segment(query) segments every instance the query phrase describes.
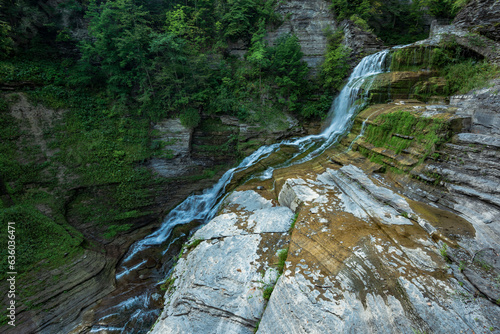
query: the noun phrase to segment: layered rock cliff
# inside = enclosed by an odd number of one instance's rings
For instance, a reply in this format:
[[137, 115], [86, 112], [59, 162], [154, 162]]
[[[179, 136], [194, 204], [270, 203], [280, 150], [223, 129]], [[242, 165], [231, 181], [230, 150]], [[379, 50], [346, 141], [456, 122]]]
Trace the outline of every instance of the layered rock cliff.
[[500, 32], [498, 18], [500, 15], [500, 4], [498, 1], [478, 0], [472, 0], [474, 1], [469, 1], [465, 8], [459, 12], [453, 22], [456, 26], [469, 29], [475, 32], [477, 32], [497, 41], [500, 41]]
[[[220, 174], [240, 157], [266, 142], [273, 142], [283, 137], [303, 130], [291, 116], [285, 116], [263, 126], [252, 126], [231, 117], [205, 118], [195, 131], [183, 126], [178, 119], [161, 120], [151, 125], [151, 143], [156, 153], [141, 165], [152, 172], [150, 181], [140, 186], [135, 182], [135, 188], [144, 187], [149, 195], [147, 205], [138, 204], [130, 210], [138, 214], [116, 218], [117, 222], [128, 227], [108, 237], [110, 221], [98, 222], [101, 211], [96, 205], [104, 205], [108, 211], [113, 210], [114, 195], [113, 191], [118, 185], [112, 182], [85, 182], [78, 167], [60, 158], [75, 148], [57, 146], [57, 136], [68, 135], [69, 111], [62, 109], [55, 109], [33, 104], [25, 93], [10, 93], [6, 98], [12, 102], [7, 112], [18, 125], [22, 134], [13, 140], [21, 163], [41, 170], [44, 182], [50, 186], [41, 191], [47, 199], [33, 202], [36, 210], [54, 221], [53, 226], [64, 225], [69, 236], [76, 240], [78, 251], [64, 258], [65, 262], [56, 267], [40, 265], [39, 270], [25, 273], [18, 278], [18, 285], [24, 287], [18, 295], [17, 318], [16, 327], [6, 327], [5, 333], [33, 332], [48, 333], [86, 332], [97, 320], [95, 316], [108, 306], [105, 298], [112, 298], [124, 282], [116, 282], [117, 265], [132, 243], [144, 237], [161, 223], [161, 217], [192, 193], [209, 187]], [[2, 193], [2, 200], [9, 201], [8, 197]], [[6, 294], [2, 299], [4, 303], [8, 302]], [[1, 286], [6, 287], [7, 281], [2, 281]], [[103, 307], [95, 306], [99, 300]]]
[[[228, 196], [219, 215], [195, 234], [169, 279], [163, 313], [151, 333], [179, 333], [205, 331], [213, 333], [335, 333], [340, 332], [373, 333], [500, 333], [500, 237], [499, 112], [499, 79], [491, 80], [487, 88], [449, 97], [444, 95], [446, 80], [419, 58], [419, 52], [435, 47], [444, 37], [434, 29], [433, 38], [406, 48], [415, 54], [413, 71], [407, 70], [383, 74], [369, 83], [372, 102], [393, 98], [393, 102], [369, 106], [358, 115], [351, 133], [317, 158], [303, 164], [274, 170], [271, 179], [250, 181]], [[466, 46], [472, 56], [488, 58], [494, 48], [484, 44], [478, 51], [470, 42], [470, 37], [451, 26], [447, 31], [464, 38], [458, 45]], [[433, 85], [432, 95], [425, 104], [418, 88]], [[279, 257], [286, 250], [287, 256], [282, 268]], [[281, 212], [277, 218], [270, 212]]]
[[293, 0], [291, 1], [281, 2], [278, 6], [276, 12], [284, 18], [284, 22], [275, 30], [270, 32], [267, 37], [271, 44], [280, 36], [286, 34], [295, 34], [298, 38], [304, 56], [303, 58], [311, 68], [318, 68], [324, 59], [327, 46], [327, 40], [326, 31], [334, 29], [336, 26], [332, 12], [329, 9], [329, 4], [323, 0], [306, 1], [302, 0]]
[[[272, 180], [250, 182], [227, 197], [220, 214], [191, 237], [198, 244], [184, 254], [170, 278], [163, 314], [151, 333], [180, 333], [204, 331], [214, 333], [252, 333], [255, 327], [258, 333], [322, 333], [337, 332], [420, 333], [500, 332], [499, 322], [500, 232], [498, 225], [499, 182], [498, 175], [498, 135], [489, 123], [495, 122], [496, 86], [476, 94], [452, 97], [452, 105], [432, 106], [409, 100], [369, 108], [359, 115], [353, 133], [339, 145], [310, 163], [274, 171]], [[376, 117], [401, 112], [411, 113], [414, 117], [448, 123], [441, 134], [453, 133], [436, 152], [441, 156], [418, 163], [424, 153], [417, 138], [400, 136], [413, 143], [399, 155], [384, 146], [376, 147], [361, 133], [361, 123], [367, 119], [371, 127], [380, 127]], [[283, 272], [277, 280], [280, 249], [287, 249], [287, 256]], [[493, 120], [481, 121], [481, 113], [493, 112]], [[388, 167], [411, 173], [379, 172]], [[369, 152], [382, 156], [381, 160], [368, 159]], [[472, 104], [484, 106], [479, 109], [465, 107]]]

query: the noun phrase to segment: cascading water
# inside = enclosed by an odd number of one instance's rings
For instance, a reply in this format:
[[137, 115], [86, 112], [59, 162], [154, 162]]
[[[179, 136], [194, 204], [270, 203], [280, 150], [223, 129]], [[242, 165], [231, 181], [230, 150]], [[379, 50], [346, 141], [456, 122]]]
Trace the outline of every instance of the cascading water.
[[[262, 147], [241, 162], [238, 166], [227, 171], [214, 186], [197, 195], [191, 195], [168, 214], [159, 229], [145, 238], [137, 242], [129, 249], [117, 271], [116, 278], [118, 282], [144, 267], [148, 261], [140, 254], [149, 248], [161, 246], [169, 237], [175, 226], [198, 220], [205, 223], [215, 216], [222, 198], [226, 192], [226, 187], [231, 181], [236, 173], [243, 171], [269, 156], [270, 154], [279, 150], [281, 145], [290, 145], [297, 146], [298, 152], [282, 164], [270, 167], [261, 174], [260, 178], [272, 178], [272, 170], [307, 161], [318, 155], [335, 143], [351, 127], [355, 114], [366, 105], [365, 99], [360, 99], [360, 94], [363, 89], [367, 93], [375, 76], [385, 71], [388, 49], [366, 57], [355, 67], [346, 84], [331, 106], [327, 125], [321, 133]], [[123, 302], [110, 307], [93, 327], [90, 332], [110, 333], [114, 332], [127, 333], [138, 333], [147, 332], [148, 326], [142, 329], [127, 327], [129, 320], [125, 321], [118, 326], [116, 322], [108, 322], [107, 319], [119, 313], [128, 312], [128, 319], [140, 317], [142, 315], [156, 316], [160, 313], [148, 308], [149, 299], [153, 294], [149, 291], [132, 293], [133, 287], [124, 292], [123, 295], [131, 296]], [[140, 320], [139, 324], [146, 321]]]
[[362, 124], [360, 132], [350, 144], [346, 151], [347, 152], [349, 152], [352, 148], [355, 142], [362, 137], [363, 137], [365, 132], [367, 123], [370, 118], [375, 112], [371, 114], [362, 122]]

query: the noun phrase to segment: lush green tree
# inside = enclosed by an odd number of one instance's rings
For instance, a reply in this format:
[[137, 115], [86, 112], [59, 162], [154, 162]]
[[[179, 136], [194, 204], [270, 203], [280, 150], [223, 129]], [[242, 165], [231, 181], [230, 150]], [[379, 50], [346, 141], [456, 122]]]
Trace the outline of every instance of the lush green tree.
[[257, 0], [228, 0], [229, 8], [222, 18], [221, 22], [224, 27], [224, 37], [232, 41], [235, 41], [241, 38], [248, 38], [253, 26], [253, 21], [257, 16]]
[[[0, 14], [0, 59], [4, 58], [12, 51], [13, 45], [13, 41], [10, 35], [12, 29], [10, 25], [3, 19], [5, 19], [3, 14]], [[2, 9], [2, 5], [0, 3], [0, 13], [3, 13]]]
[[325, 60], [321, 67], [320, 78], [324, 88], [335, 91], [339, 90], [349, 70], [349, 63], [350, 49], [341, 43], [344, 38], [344, 34], [342, 30], [338, 29], [328, 36], [328, 45]]
[[300, 94], [301, 87], [305, 87], [308, 86], [307, 77], [309, 70], [306, 63], [302, 60], [303, 54], [298, 39], [295, 35], [285, 35], [277, 39], [275, 46], [270, 49], [270, 60], [269, 71], [274, 77], [274, 83], [280, 87], [280, 91], [283, 97], [288, 99], [290, 109], [294, 110], [294, 103]]
[[106, 79], [107, 87], [111, 94], [125, 97], [138, 90], [142, 91], [151, 90], [151, 78], [148, 69], [148, 59], [149, 45], [151, 40], [152, 30], [147, 24], [147, 12], [143, 10], [142, 6], [137, 6], [133, 0], [113, 0], [104, 2], [99, 5], [93, 0], [89, 6], [87, 17], [90, 18], [89, 31], [91, 39], [82, 43], [81, 48], [83, 54], [82, 61], [91, 64], [96, 64]]
[[213, 12], [213, 1], [207, 0], [200, 0], [198, 1], [194, 1], [194, 4], [190, 6], [186, 5], [178, 5], [166, 13], [166, 31], [182, 37], [191, 42], [192, 47], [198, 48], [202, 47], [206, 47], [208, 42], [213, 41], [215, 34], [215, 24]]
[[219, 7], [222, 8], [221, 13], [221, 17], [218, 21], [218, 28], [222, 33], [222, 37], [230, 41], [235, 41], [240, 40], [250, 41], [253, 35], [259, 28], [259, 24], [262, 18], [267, 23], [273, 22], [278, 20], [273, 7], [275, 0], [227, 0], [227, 4]]
[[250, 47], [247, 53], [246, 59], [255, 67], [258, 73], [259, 81], [259, 91], [262, 96], [262, 70], [270, 65], [270, 61], [267, 54], [268, 49], [266, 43], [264, 39], [266, 32], [265, 25], [265, 21], [262, 17], [259, 23], [259, 28], [257, 32], [253, 34]]

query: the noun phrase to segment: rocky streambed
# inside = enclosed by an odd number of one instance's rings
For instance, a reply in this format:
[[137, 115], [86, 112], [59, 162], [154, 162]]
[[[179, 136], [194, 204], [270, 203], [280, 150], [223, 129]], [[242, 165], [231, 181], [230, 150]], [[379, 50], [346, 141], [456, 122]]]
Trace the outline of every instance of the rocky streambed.
[[[320, 156], [306, 163], [274, 171], [272, 179], [248, 181], [226, 197], [216, 217], [194, 234], [167, 281], [164, 310], [150, 333], [339, 333], [500, 333], [500, 197], [498, 110], [498, 82], [494, 81], [490, 88], [451, 98], [451, 104], [431, 105], [412, 100], [401, 100], [388, 104], [372, 106], [357, 116], [352, 133]], [[418, 121], [429, 122], [424, 137], [403, 135], [385, 126], [391, 137], [407, 142], [403, 149], [391, 146], [392, 141], [378, 144], [374, 137], [377, 128], [384, 128], [384, 118], [403, 112], [409, 113]], [[434, 123], [441, 124], [435, 135], [441, 138], [426, 152], [428, 134]]]

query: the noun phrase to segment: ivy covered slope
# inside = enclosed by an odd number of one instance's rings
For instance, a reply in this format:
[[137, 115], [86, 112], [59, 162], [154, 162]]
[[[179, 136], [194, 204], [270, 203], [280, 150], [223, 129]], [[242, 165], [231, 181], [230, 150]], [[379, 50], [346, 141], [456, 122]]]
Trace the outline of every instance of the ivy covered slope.
[[[16, 330], [58, 332], [73, 327], [80, 310], [113, 290], [113, 268], [131, 242], [147, 233], [158, 224], [161, 216], [191, 192], [207, 187], [219, 172], [243, 157], [243, 153], [256, 148], [254, 144], [238, 140], [238, 127], [221, 124], [218, 115], [236, 116], [241, 122], [254, 124], [258, 135], [260, 125], [285, 118], [283, 112], [316, 116], [323, 115], [329, 104], [318, 98], [317, 85], [305, 79], [308, 73], [296, 37], [285, 35], [271, 48], [263, 40], [267, 26], [279, 23], [271, 2], [173, 2], [163, 5], [125, 0], [83, 4], [74, 1], [48, 5], [30, 1], [3, 5], [1, 14], [0, 107], [1, 130], [0, 155], [1, 241], [6, 244], [8, 222], [16, 222], [18, 287]], [[194, 141], [186, 148], [194, 162], [182, 173], [173, 177], [157, 175], [150, 167], [153, 160], [174, 161], [181, 138], [170, 140], [161, 126], [169, 118], [179, 119], [175, 124]], [[244, 40], [250, 48], [245, 60], [229, 56], [227, 45], [236, 40]], [[1, 247], [2, 285], [6, 284], [6, 247]], [[227, 136], [223, 142], [211, 140], [213, 136]], [[1, 326], [8, 321], [2, 310]]]
[[[271, 0], [198, 0], [158, 2], [136, 0], [84, 1], [41, 1], [1, 2], [0, 15], [0, 215], [3, 226], [9, 221], [16, 222], [18, 285], [23, 286], [18, 295], [18, 325], [28, 331], [41, 328], [48, 333], [70, 328], [82, 309], [112, 290], [114, 266], [129, 245], [155, 227], [162, 215], [191, 192], [207, 187], [218, 173], [263, 143], [287, 135], [289, 115], [298, 119], [301, 125], [310, 119], [319, 120], [326, 115], [333, 95], [341, 86], [352, 65], [363, 52], [353, 49], [347, 29], [325, 30], [328, 42], [323, 62], [314, 77], [303, 60], [299, 37], [285, 33], [270, 41], [268, 32], [294, 20], [294, 6], [302, 1], [288, 1], [290, 13], [279, 12], [284, 3]], [[460, 4], [437, 0], [411, 3], [362, 1], [350, 3], [335, 0], [326, 4], [338, 22], [348, 18], [368, 35], [374, 33], [388, 44], [415, 41], [429, 29], [424, 17], [451, 18]], [[179, 166], [180, 150], [190, 158], [188, 166]], [[0, 247], [2, 275], [6, 273], [5, 248]], [[2, 227], [0, 238], [5, 241], [7, 231]], [[235, 45], [242, 45], [243, 54], [237, 54]], [[186, 147], [179, 143], [187, 138]]]

